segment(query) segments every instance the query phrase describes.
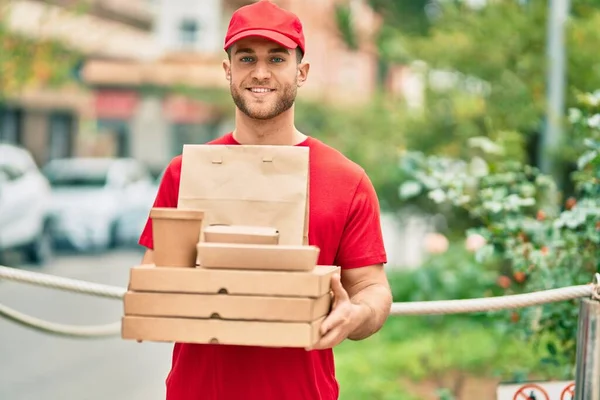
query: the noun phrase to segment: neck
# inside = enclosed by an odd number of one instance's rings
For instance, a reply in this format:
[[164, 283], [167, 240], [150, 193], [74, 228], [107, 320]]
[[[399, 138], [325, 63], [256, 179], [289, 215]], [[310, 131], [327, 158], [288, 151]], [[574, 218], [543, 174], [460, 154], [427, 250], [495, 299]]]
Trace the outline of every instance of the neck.
[[235, 127], [233, 134], [234, 139], [241, 144], [246, 145], [295, 145], [305, 140], [306, 136], [297, 130], [294, 124], [294, 112], [292, 108], [274, 118], [267, 120], [262, 120], [254, 119], [249, 117], [236, 108]]

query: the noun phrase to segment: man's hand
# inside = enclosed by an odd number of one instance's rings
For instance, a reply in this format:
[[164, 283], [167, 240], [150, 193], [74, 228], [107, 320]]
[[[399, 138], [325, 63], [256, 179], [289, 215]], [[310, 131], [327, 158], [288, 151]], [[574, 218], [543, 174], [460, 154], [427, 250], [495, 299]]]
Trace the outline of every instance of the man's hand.
[[348, 336], [356, 327], [360, 306], [352, 303], [348, 293], [343, 287], [341, 282], [341, 278], [339, 274], [333, 274], [331, 282], [331, 286], [334, 296], [332, 310], [322, 323], [320, 330], [322, 336], [318, 343], [306, 350], [314, 350], [331, 348], [339, 344], [348, 337]]

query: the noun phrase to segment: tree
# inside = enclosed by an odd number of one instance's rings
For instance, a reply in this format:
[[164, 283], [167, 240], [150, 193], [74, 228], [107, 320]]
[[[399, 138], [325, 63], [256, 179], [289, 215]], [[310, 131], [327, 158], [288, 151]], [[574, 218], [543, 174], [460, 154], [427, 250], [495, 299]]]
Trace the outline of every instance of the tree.
[[0, 0], [0, 42], [0, 103], [18, 94], [22, 89], [52, 86], [66, 82], [72, 75], [73, 69], [80, 57], [74, 52], [69, 50], [61, 44], [50, 40], [34, 40], [17, 34], [9, 30], [6, 21], [9, 4], [6, 0]]
[[[472, 136], [485, 135], [494, 139], [506, 132], [516, 132], [526, 137], [522, 144], [529, 152], [529, 161], [535, 163], [536, 137], [541, 130], [545, 112], [546, 92], [545, 72], [546, 58], [546, 2], [508, 0], [493, 2], [481, 7], [472, 7], [473, 2], [457, 1], [427, 1], [369, 0], [370, 4], [382, 15], [384, 22], [379, 39], [380, 57], [387, 63], [407, 63], [418, 60], [427, 63], [426, 77], [440, 70], [454, 73], [458, 84], [444, 91], [429, 85], [427, 105], [422, 120], [411, 118], [404, 130], [409, 148], [431, 152], [452, 150], [453, 144], [462, 142]], [[600, 34], [596, 27], [600, 24], [600, 0], [574, 0], [568, 32], [568, 106], [572, 106], [576, 92], [591, 91], [600, 86], [599, 60], [595, 56]]]

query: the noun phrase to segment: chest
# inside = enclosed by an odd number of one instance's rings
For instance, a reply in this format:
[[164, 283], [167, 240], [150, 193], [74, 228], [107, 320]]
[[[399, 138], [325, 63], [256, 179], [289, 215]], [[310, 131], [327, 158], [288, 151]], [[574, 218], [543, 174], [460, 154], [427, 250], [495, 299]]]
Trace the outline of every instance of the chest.
[[318, 246], [321, 250], [323, 258], [321, 262], [331, 263], [341, 240], [348, 216], [353, 195], [352, 185], [348, 185], [348, 183], [339, 181], [327, 174], [323, 175], [315, 174], [311, 172], [311, 176], [309, 188], [309, 243]]

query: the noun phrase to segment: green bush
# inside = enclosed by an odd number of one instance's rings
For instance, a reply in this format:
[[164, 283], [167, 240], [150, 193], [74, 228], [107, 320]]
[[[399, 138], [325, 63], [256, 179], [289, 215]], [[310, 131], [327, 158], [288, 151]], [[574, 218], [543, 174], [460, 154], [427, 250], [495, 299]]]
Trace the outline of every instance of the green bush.
[[[335, 349], [337, 374], [341, 387], [341, 398], [345, 400], [379, 399], [384, 400], [411, 400], [420, 398], [409, 388], [419, 384], [436, 387], [441, 400], [461, 399], [461, 386], [466, 378], [494, 378], [500, 381], [521, 381], [535, 377], [543, 379], [560, 375], [554, 366], [540, 364], [544, 348], [505, 334], [500, 328], [498, 315], [481, 313], [439, 316], [391, 316], [379, 333], [362, 342], [345, 342]], [[395, 302], [438, 300], [478, 297], [497, 293], [495, 275], [481, 271], [481, 266], [474, 262], [473, 257], [455, 244], [448, 253], [432, 256], [421, 268], [408, 271], [389, 272]]]
[[[589, 94], [581, 97], [581, 107], [571, 110], [571, 136], [579, 139], [572, 147], [581, 149], [582, 153], [578, 161], [578, 169], [571, 177], [577, 196], [566, 200], [558, 213], [550, 195], [556, 191], [553, 180], [533, 167], [505, 159], [501, 147], [486, 138], [473, 138], [469, 144], [479, 152], [468, 161], [434, 156], [427, 157], [419, 153], [407, 154], [403, 161], [403, 167], [414, 179], [405, 183], [399, 191], [406, 197], [424, 196], [439, 204], [448, 204], [468, 212], [477, 226], [466, 233], [481, 236], [487, 243], [477, 251], [477, 260], [483, 265], [495, 267], [499, 275], [499, 281], [507, 294], [526, 292], [589, 283], [600, 267], [600, 91], [595, 95]], [[519, 334], [536, 339], [552, 335], [555, 341], [548, 343], [547, 362], [564, 368], [563, 374], [565, 378], [572, 376], [575, 358], [578, 301], [569, 301], [510, 312], [509, 327]]]
[[500, 290], [496, 284], [497, 274], [494, 270], [483, 267], [476, 261], [472, 254], [467, 251], [463, 243], [452, 243], [446, 253], [430, 256], [426, 263], [422, 267], [412, 270], [406, 270], [390, 271], [389, 276], [395, 302], [428, 301], [437, 300], [460, 299], [484, 297], [499, 294]]

